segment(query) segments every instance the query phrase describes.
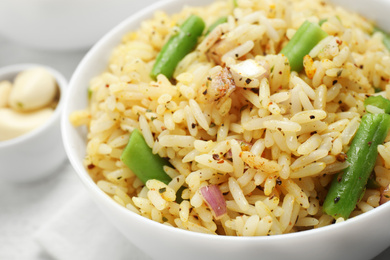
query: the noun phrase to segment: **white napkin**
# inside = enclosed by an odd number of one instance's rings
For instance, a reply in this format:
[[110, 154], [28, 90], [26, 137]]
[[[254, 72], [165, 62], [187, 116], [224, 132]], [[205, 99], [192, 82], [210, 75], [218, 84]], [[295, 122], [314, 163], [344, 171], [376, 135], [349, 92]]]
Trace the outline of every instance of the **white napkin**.
[[43, 251], [52, 257], [57, 260], [107, 260], [136, 259], [143, 260], [150, 259], [148, 256], [133, 245], [118, 231], [108, 221], [93, 202], [88, 196], [84, 190], [82, 193], [77, 195], [67, 204], [48, 222], [38, 230], [34, 237], [35, 241], [40, 245]]

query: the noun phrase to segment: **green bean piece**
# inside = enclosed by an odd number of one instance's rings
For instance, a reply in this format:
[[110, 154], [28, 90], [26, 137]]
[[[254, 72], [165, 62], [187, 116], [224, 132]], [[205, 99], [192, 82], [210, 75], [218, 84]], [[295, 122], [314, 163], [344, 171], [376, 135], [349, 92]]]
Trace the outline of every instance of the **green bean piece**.
[[[322, 24], [328, 21], [328, 18], [324, 18], [322, 19], [318, 22], [319, 26], [322, 26]], [[338, 15], [334, 16], [341, 22], [342, 22], [340, 17]]]
[[223, 17], [221, 17], [212, 24], [210, 26], [207, 31], [205, 35], [207, 35], [212, 31], [219, 25], [227, 22], [227, 17], [225, 16]]
[[237, 0], [233, 0], [233, 4], [234, 8], [238, 7], [238, 5]]
[[284, 48], [279, 52], [283, 54], [289, 59], [291, 70], [299, 72], [303, 69], [303, 60], [304, 56], [308, 54], [321, 40], [328, 36], [326, 32], [322, 30], [318, 24], [315, 24], [308, 21], [305, 21], [298, 29], [294, 35]]
[[386, 35], [383, 40], [383, 42], [386, 48], [390, 51], [390, 35], [386, 34]]
[[176, 199], [175, 201], [180, 204], [183, 200], [182, 198], [182, 194], [185, 189], [185, 188], [186, 187], [182, 186], [177, 190], [176, 195]]
[[93, 92], [91, 88], [88, 88], [87, 92], [88, 94], [88, 99], [90, 100], [92, 98]]
[[373, 33], [377, 32], [381, 32], [383, 35], [383, 43], [388, 50], [390, 51], [390, 34], [377, 27], [374, 27]]
[[379, 95], [377, 96], [371, 96], [369, 97], [364, 100], [364, 104], [365, 106], [369, 105], [373, 105], [385, 111], [385, 113], [389, 114], [390, 112], [390, 100], [387, 99]]
[[376, 189], [380, 188], [380, 184], [376, 181], [376, 176], [373, 174], [371, 174], [367, 182], [366, 188], [371, 189]]
[[160, 52], [157, 56], [156, 60], [150, 75], [155, 80], [159, 74], [163, 74], [169, 79], [171, 79], [176, 68], [178, 63], [189, 53], [194, 49], [197, 44], [198, 37], [202, 35], [205, 25], [204, 21], [198, 16], [192, 14], [180, 27], [179, 32], [171, 37], [168, 41], [162, 48]]
[[320, 25], [318, 26], [322, 26], [323, 23], [327, 22], [328, 19], [326, 18], [322, 19], [321, 19], [318, 24]]
[[334, 177], [323, 205], [323, 209], [325, 213], [332, 216], [336, 219], [340, 217], [347, 219], [356, 206], [364, 192], [368, 179], [375, 165], [378, 154], [377, 150], [377, 146], [383, 143], [387, 135], [390, 128], [390, 115], [385, 113], [379, 114], [373, 114], [367, 113], [362, 118], [360, 125], [347, 153], [347, 160], [350, 165]]
[[157, 154], [152, 154], [152, 149], [148, 146], [143, 137], [141, 132], [137, 129], [134, 129], [130, 137], [127, 145], [122, 153], [121, 158], [120, 158], [129, 169], [144, 183], [151, 179], [155, 179], [167, 184], [171, 181], [171, 178], [167, 175], [163, 169], [164, 165], [169, 165], [169, 162], [162, 158]]

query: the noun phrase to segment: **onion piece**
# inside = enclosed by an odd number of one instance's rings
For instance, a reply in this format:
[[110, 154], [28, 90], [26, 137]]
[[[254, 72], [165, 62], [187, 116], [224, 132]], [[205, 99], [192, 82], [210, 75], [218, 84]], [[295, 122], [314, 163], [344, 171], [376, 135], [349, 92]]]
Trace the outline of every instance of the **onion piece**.
[[[253, 145], [252, 144], [252, 143], [247, 142], [243, 140], [237, 139], [235, 139], [240, 145], [242, 151], [250, 151]], [[226, 153], [225, 158], [227, 159], [231, 159], [232, 157], [232, 152], [230, 148], [229, 151]]]
[[209, 82], [207, 89], [204, 93], [208, 99], [217, 102], [223, 103], [233, 92], [236, 88], [236, 86], [233, 78], [231, 73], [227, 67], [221, 69], [219, 73], [214, 76], [211, 76], [211, 82]]
[[209, 185], [201, 188], [200, 191], [206, 203], [211, 209], [215, 218], [219, 219], [224, 215], [227, 213], [226, 202], [221, 191], [220, 190], [217, 185]]
[[379, 204], [381, 205], [389, 201], [390, 201], [390, 184], [382, 191]]

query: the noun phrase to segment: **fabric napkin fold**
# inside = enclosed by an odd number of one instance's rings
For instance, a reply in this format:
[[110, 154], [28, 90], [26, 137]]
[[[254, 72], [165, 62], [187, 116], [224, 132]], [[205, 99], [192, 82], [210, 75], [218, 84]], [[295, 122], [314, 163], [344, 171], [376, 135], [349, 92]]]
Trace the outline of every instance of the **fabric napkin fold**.
[[127, 240], [102, 214], [86, 192], [86, 190], [75, 196], [62, 208], [44, 225], [37, 231], [34, 237], [35, 241], [39, 244], [44, 252], [57, 260], [105, 260], [109, 259], [114, 260], [130, 259], [149, 260], [150, 258]]

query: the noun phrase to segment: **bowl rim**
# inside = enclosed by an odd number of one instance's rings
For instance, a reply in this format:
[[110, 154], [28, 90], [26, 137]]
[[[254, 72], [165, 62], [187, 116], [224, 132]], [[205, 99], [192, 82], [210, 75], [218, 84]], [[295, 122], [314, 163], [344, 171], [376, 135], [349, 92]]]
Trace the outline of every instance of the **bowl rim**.
[[12, 84], [17, 74], [26, 70], [37, 67], [43, 68], [47, 70], [55, 79], [58, 87], [59, 95], [59, 102], [55, 108], [53, 113], [50, 118], [41, 125], [34, 129], [24, 134], [14, 138], [4, 141], [0, 141], [0, 149], [8, 147], [13, 145], [17, 145], [34, 138], [42, 132], [51, 127], [58, 119], [61, 116], [63, 105], [65, 102], [66, 87], [67, 89], [68, 82], [63, 74], [51, 67], [46, 65], [35, 63], [23, 63], [17, 64], [10, 65], [0, 68], [0, 81], [6, 80], [11, 82]]
[[[118, 204], [96, 185], [74, 152], [75, 147], [71, 146], [69, 130], [72, 127], [68, 119], [70, 113], [69, 108], [69, 101], [73, 91], [77, 86], [77, 81], [81, 78], [86, 66], [98, 57], [97, 61], [102, 61], [104, 56], [110, 56], [112, 49], [106, 49], [109, 45], [117, 46], [124, 31], [133, 25], [139, 25], [144, 19], [151, 18], [154, 13], [157, 9], [177, 2], [183, 8], [187, 3], [183, 4], [178, 0], [161, 0], [141, 10], [130, 16], [114, 27], [95, 43], [78, 65], [71, 78], [69, 85], [69, 90], [66, 94], [64, 107], [61, 122], [61, 128], [65, 150], [70, 161], [78, 176], [89, 191], [108, 204], [117, 211], [124, 215], [134, 219], [134, 221], [143, 222], [143, 223], [167, 232], [177, 232], [179, 235], [195, 237], [202, 239], [212, 238], [216, 240], [226, 241], [230, 240], [237, 241], [260, 241], [265, 244], [274, 240], [284, 240], [297, 239], [318, 234], [331, 234], [336, 230], [359, 225], [364, 222], [366, 218], [372, 218], [372, 215], [383, 214], [382, 212], [386, 212], [390, 213], [390, 203], [379, 206], [370, 211], [359, 215], [342, 222], [329, 225], [320, 228], [297, 232], [270, 236], [260, 236], [248, 237], [240, 236], [213, 235], [195, 232], [165, 225], [144, 217], [133, 212]], [[172, 11], [163, 10], [171, 15]], [[95, 69], [92, 71], [96, 72], [99, 70]]]

